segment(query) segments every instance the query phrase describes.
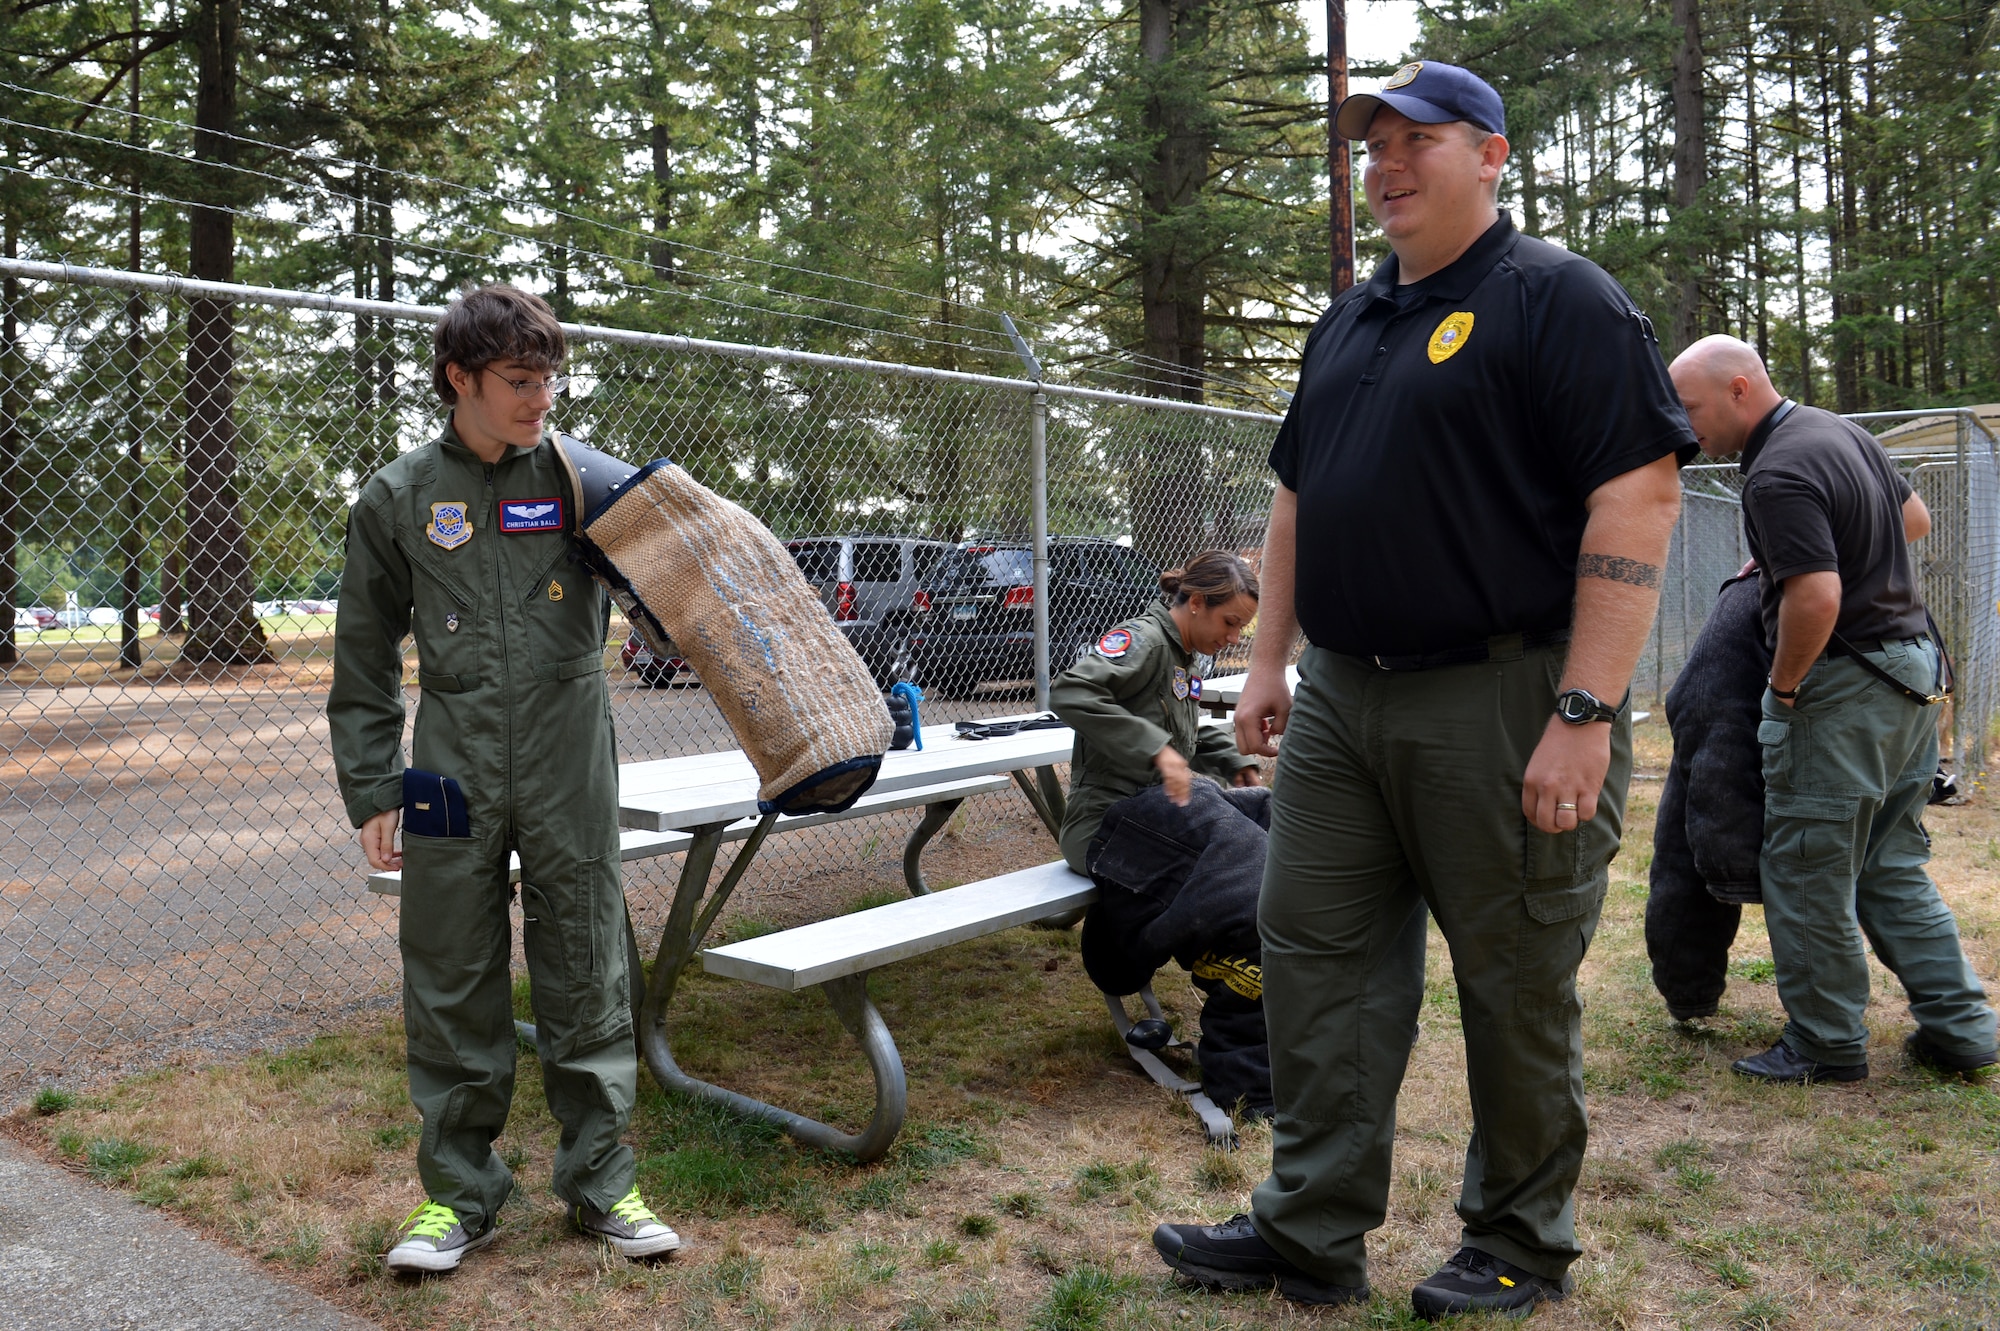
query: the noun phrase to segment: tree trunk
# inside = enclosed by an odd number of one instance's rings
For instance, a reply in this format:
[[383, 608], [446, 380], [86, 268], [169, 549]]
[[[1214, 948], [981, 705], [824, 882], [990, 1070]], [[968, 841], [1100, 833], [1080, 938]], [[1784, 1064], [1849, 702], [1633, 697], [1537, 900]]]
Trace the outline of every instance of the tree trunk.
[[1200, 401], [1205, 338], [1205, 278], [1196, 255], [1198, 240], [1187, 233], [1198, 223], [1193, 215], [1209, 168], [1209, 151], [1194, 124], [1200, 85], [1198, 64], [1208, 18], [1201, 0], [1139, 0], [1143, 73], [1150, 85], [1143, 118], [1144, 132], [1157, 146], [1145, 168], [1141, 188], [1140, 253], [1143, 347], [1157, 381], [1157, 396]]
[[1353, 209], [1350, 145], [1334, 129], [1335, 114], [1348, 92], [1345, 0], [1327, 0], [1328, 48], [1329, 212], [1330, 236], [1330, 293], [1336, 297], [1354, 284]]
[[1674, 208], [1677, 236], [1673, 261], [1676, 292], [1674, 333], [1677, 348], [1684, 348], [1702, 335], [1700, 302], [1701, 248], [1697, 239], [1700, 228], [1698, 209], [1706, 164], [1703, 70], [1699, 0], [1673, 0], [1673, 18], [1681, 39], [1674, 58], [1671, 91], [1674, 114]]
[[[1138, 254], [1141, 289], [1142, 349], [1154, 396], [1200, 402], [1205, 339], [1205, 275], [1198, 257], [1201, 244], [1198, 207], [1209, 167], [1209, 148], [1196, 126], [1206, 80], [1200, 76], [1208, 15], [1203, 0], [1139, 0], [1141, 69], [1148, 88], [1142, 123], [1148, 140], [1157, 146], [1142, 168]], [[1134, 547], [1166, 567], [1182, 563], [1201, 547], [1205, 512], [1206, 475], [1197, 447], [1177, 431], [1165, 430], [1145, 435], [1129, 470]]]
[[[271, 660], [264, 631], [255, 616], [251, 567], [235, 488], [237, 435], [233, 409], [233, 304], [224, 300], [194, 298], [188, 302], [185, 473], [188, 633], [181, 659], [215, 665], [266, 663]], [[196, 111], [196, 156], [200, 162], [227, 163], [233, 161], [240, 0], [203, 0], [195, 16], [199, 68]], [[188, 261], [192, 277], [226, 282], [234, 280], [234, 234], [229, 191], [219, 171], [199, 176], [208, 203], [191, 208]]]
[[[1850, 317], [1856, 313], [1857, 300], [1843, 288], [1845, 274], [1854, 267], [1857, 205], [1850, 77], [1843, 39], [1841, 56], [1832, 64], [1832, 74], [1839, 78], [1840, 132], [1837, 146], [1831, 131], [1826, 136], [1829, 229], [1833, 233], [1829, 264], [1833, 320], [1833, 355], [1835, 375], [1835, 411], [1844, 414], [1861, 410], [1860, 374], [1862, 349]], [[1823, 90], [1823, 116], [1832, 90], [1830, 85]], [[1838, 204], [1832, 196], [1838, 179]]]
[[651, 165], [655, 195], [653, 225], [654, 235], [650, 247], [652, 268], [656, 280], [666, 282], [672, 280], [675, 260], [669, 234], [672, 218], [673, 184], [669, 129], [665, 122], [655, 119], [650, 128]]

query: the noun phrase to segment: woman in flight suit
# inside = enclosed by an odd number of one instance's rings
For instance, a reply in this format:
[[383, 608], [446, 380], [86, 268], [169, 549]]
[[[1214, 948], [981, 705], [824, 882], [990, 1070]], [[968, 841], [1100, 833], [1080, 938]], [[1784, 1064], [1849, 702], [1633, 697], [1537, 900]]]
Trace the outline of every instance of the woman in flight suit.
[[1075, 732], [1066, 815], [1059, 840], [1066, 860], [1077, 873], [1087, 872], [1085, 854], [1109, 806], [1159, 781], [1176, 804], [1186, 804], [1195, 770], [1243, 786], [1259, 784], [1257, 758], [1237, 754], [1233, 737], [1221, 727], [1200, 725], [1201, 678], [1194, 670], [1196, 656], [1211, 656], [1239, 640], [1242, 629], [1257, 612], [1259, 585], [1246, 563], [1233, 553], [1211, 549], [1160, 578], [1164, 599], [1104, 634], [1094, 648], [1052, 684], [1051, 707]]

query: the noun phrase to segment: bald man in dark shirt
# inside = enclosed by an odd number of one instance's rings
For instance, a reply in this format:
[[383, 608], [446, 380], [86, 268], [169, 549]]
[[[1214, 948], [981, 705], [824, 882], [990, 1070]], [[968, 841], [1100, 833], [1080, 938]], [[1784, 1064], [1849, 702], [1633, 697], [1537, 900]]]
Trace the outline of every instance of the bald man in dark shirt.
[[1944, 690], [1943, 653], [1917, 590], [1908, 543], [1929, 531], [1929, 513], [1876, 440], [1849, 420], [1781, 397], [1751, 346], [1719, 335], [1698, 341], [1673, 362], [1670, 373], [1707, 457], [1742, 453], [1744, 524], [1761, 579], [1764, 623], [1773, 658], [1759, 732], [1766, 786], [1764, 839], [1758, 868], [1780, 995], [1789, 1019], [1777, 1045], [1733, 1064], [1737, 1073], [1766, 1082], [1857, 1081], [1867, 1076], [1869, 974], [1862, 937], [1905, 986], [1917, 1027], [1905, 1044], [1915, 1062], [1959, 1074], [1995, 1064], [1995, 1016], [1960, 944], [1956, 921], [1925, 869], [1930, 849], [1920, 822], [1938, 763], [1934, 710]]

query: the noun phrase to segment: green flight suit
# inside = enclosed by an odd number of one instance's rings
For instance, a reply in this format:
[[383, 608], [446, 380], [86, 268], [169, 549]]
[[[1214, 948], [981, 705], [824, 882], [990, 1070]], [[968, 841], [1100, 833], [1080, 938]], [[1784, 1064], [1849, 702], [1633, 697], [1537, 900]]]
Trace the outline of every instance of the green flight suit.
[[403, 637], [413, 634], [420, 665], [411, 765], [455, 779], [465, 794], [471, 835], [443, 838], [405, 834], [400, 924], [410, 1095], [424, 1122], [417, 1163], [430, 1198], [489, 1224], [512, 1189], [512, 1175], [490, 1145], [505, 1127], [515, 1076], [515, 1042], [510, 987], [509, 852], [520, 853], [524, 940], [547, 1101], [561, 1128], [553, 1185], [561, 1198], [606, 1211], [632, 1187], [636, 1162], [623, 1137], [637, 1088], [619, 852], [616, 751], [603, 663], [609, 598], [574, 558], [565, 527], [573, 500], [551, 439], [484, 465], [446, 426], [441, 438], [392, 462], [365, 483], [349, 517], [328, 716], [340, 791], [353, 824], [402, 805]]
[[1084, 874], [1086, 852], [1109, 806], [1161, 781], [1153, 757], [1169, 743], [1198, 771], [1230, 783], [1237, 771], [1256, 766], [1257, 759], [1237, 754], [1232, 734], [1219, 725], [1203, 725], [1194, 663], [1164, 602], [1155, 602], [1142, 614], [1105, 633], [1097, 647], [1051, 683], [1050, 707], [1075, 731], [1068, 799], [1059, 844], [1073, 870]]

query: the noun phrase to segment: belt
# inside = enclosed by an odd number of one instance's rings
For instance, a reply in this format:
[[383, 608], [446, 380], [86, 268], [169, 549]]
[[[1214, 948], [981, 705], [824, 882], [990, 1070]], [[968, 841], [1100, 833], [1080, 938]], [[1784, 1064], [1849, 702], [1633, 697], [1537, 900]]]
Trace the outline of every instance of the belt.
[[1479, 663], [1496, 659], [1517, 659], [1524, 650], [1565, 644], [1570, 638], [1570, 630], [1565, 629], [1539, 633], [1497, 635], [1480, 643], [1433, 653], [1412, 655], [1361, 655], [1357, 659], [1382, 670], [1399, 672], [1420, 671], [1456, 665]]
[[1851, 654], [1878, 653], [1895, 644], [1918, 646], [1929, 640], [1927, 635], [1914, 635], [1895, 638], [1882, 639], [1834, 640], [1829, 642], [1824, 654], [1830, 657], [1847, 656]]

